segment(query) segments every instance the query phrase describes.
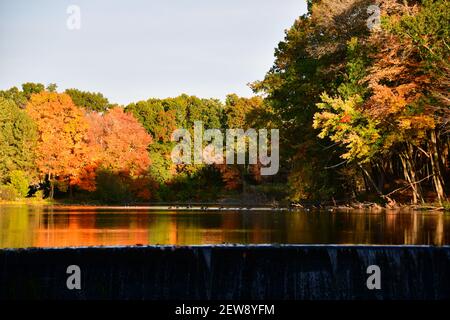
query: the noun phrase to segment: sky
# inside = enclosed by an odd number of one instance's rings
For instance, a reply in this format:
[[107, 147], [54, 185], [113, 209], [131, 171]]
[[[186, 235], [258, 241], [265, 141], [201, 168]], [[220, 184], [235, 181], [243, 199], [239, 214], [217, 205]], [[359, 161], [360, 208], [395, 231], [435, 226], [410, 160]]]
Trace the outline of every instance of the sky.
[[[223, 100], [227, 94], [232, 93], [247, 97], [253, 95], [247, 83], [262, 79], [273, 64], [275, 48], [284, 37], [284, 31], [294, 23], [295, 19], [306, 12], [306, 0], [111, 0], [0, 0], [0, 90], [20, 85], [25, 82], [57, 83], [59, 92], [69, 88], [103, 93], [113, 103], [125, 104], [150, 98], [173, 97], [184, 93], [206, 98], [214, 97]], [[76, 5], [80, 10], [80, 29], [70, 30], [66, 23], [74, 15], [66, 11], [70, 5]]]

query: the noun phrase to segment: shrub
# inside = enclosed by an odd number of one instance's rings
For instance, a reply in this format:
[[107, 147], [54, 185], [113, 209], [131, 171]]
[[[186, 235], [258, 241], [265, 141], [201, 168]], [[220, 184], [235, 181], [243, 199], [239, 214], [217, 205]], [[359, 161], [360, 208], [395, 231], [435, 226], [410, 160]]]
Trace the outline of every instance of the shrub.
[[97, 173], [96, 181], [97, 189], [95, 194], [97, 199], [105, 203], [121, 203], [130, 201], [132, 197], [129, 188], [126, 178], [121, 176], [120, 174], [116, 174], [106, 170], [102, 170]]
[[45, 196], [44, 191], [45, 190], [38, 190], [34, 193], [33, 198], [34, 198], [38, 200], [43, 200]]
[[10, 182], [9, 185], [15, 189], [17, 193], [17, 196], [21, 198], [25, 198], [28, 194], [29, 190], [29, 181], [24, 171], [15, 170], [13, 171], [12, 171], [9, 178]]
[[0, 188], [0, 200], [12, 201], [17, 199], [18, 198], [18, 194], [16, 190], [13, 186], [9, 185], [1, 185]]
[[444, 201], [442, 205], [445, 211], [450, 211], [450, 201]]

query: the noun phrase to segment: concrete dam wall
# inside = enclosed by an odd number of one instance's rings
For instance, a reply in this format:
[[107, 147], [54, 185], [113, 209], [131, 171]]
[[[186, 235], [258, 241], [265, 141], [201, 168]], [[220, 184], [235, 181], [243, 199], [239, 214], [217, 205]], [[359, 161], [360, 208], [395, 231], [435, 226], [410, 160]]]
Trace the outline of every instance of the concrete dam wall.
[[[404, 246], [328, 246], [288, 245], [284, 246], [225, 246], [88, 248], [36, 249], [0, 250], [0, 299], [68, 299], [73, 300], [104, 299], [193, 300], [227, 300], [231, 299], [260, 300], [265, 299], [286, 300], [301, 300], [416, 299], [450, 299], [450, 247]], [[366, 282], [372, 274], [368, 272], [368, 266], [379, 266], [381, 289], [369, 289]], [[69, 290], [67, 286], [68, 279], [72, 274], [67, 268], [72, 265], [79, 266], [80, 289]]]

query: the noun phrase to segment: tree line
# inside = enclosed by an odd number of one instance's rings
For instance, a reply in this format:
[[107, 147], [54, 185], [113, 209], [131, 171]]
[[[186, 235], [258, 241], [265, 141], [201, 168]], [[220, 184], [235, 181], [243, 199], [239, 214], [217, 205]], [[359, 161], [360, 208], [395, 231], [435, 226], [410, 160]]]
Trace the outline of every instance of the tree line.
[[[218, 99], [204, 99], [187, 95], [164, 99], [150, 99], [122, 106], [111, 103], [102, 94], [70, 89], [58, 93], [56, 84], [29, 83], [0, 92], [0, 198], [13, 198], [35, 194], [39, 197], [76, 197], [111, 202], [136, 201], [213, 201], [219, 197], [253, 194], [261, 195], [262, 199], [295, 202], [309, 200], [375, 201], [393, 206], [397, 203], [447, 202], [449, 186], [449, 69], [449, 6], [447, 0], [395, 1], [391, 0], [308, 1], [308, 13], [298, 18], [275, 50], [275, 62], [263, 80], [250, 84], [256, 95], [248, 99], [230, 93], [224, 103]], [[171, 133], [178, 128], [192, 129], [194, 121], [202, 121], [206, 128], [280, 128], [281, 169], [276, 177], [260, 177], [258, 165], [174, 165], [170, 157], [172, 148]], [[371, 13], [366, 9], [375, 4], [379, 10], [379, 25], [369, 27]]]
[[15, 87], [0, 92], [0, 197], [7, 201], [28, 196], [55, 198], [55, 197], [79, 200], [94, 200], [105, 202], [215, 200], [222, 190], [237, 190], [241, 186], [239, 169], [222, 166], [190, 165], [175, 165], [171, 158], [171, 152], [176, 142], [171, 141], [172, 132], [180, 127], [192, 129], [195, 121], [203, 121], [205, 128], [226, 128], [230, 125], [248, 127], [246, 115], [251, 112], [263, 111], [263, 100], [259, 98], [242, 98], [233, 94], [228, 96], [225, 104], [217, 99], [203, 99], [193, 96], [184, 95], [174, 98], [146, 100], [124, 106], [113, 105], [100, 93], [83, 92], [77, 89], [70, 89], [58, 94], [56, 84], [45, 86], [39, 83], [25, 83], [20, 90]]

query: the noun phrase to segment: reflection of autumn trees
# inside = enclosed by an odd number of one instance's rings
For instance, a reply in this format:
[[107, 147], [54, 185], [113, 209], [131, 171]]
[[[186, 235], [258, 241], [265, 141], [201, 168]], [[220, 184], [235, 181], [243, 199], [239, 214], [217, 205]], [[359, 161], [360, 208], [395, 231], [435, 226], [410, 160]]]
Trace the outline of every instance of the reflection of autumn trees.
[[445, 224], [444, 217], [442, 216], [438, 216], [440, 217], [437, 217], [436, 229], [434, 233], [434, 238], [433, 240], [434, 244], [439, 245], [444, 245], [445, 243]]
[[0, 248], [11, 247], [29, 247], [33, 246], [33, 233], [29, 231], [37, 227], [35, 216], [28, 215], [28, 208], [24, 206], [14, 208], [13, 210], [13, 214], [10, 213], [12, 209], [7, 208], [0, 206]]
[[[51, 213], [46, 220], [42, 221], [39, 228], [35, 231], [36, 235], [34, 242], [34, 246], [40, 247], [69, 246], [93, 246], [116, 245], [121, 246], [143, 244], [148, 244], [148, 216], [133, 212], [129, 212], [125, 215], [117, 213], [109, 214], [98, 213], [94, 211], [80, 212], [74, 211], [66, 213]], [[46, 215], [41, 215], [41, 218], [45, 219]]]
[[18, 206], [14, 207], [0, 207], [0, 247], [45, 247], [90, 246], [165, 245], [191, 245], [233, 243], [252, 244], [265, 243], [306, 244], [408, 244], [421, 244], [440, 245], [449, 244], [445, 234], [450, 232], [450, 217], [437, 213], [416, 214], [391, 212], [385, 213], [336, 213], [318, 212], [311, 214], [300, 213], [278, 214], [275, 218], [272, 213], [257, 213], [247, 214], [238, 212], [221, 214], [177, 213], [150, 213], [143, 211], [106, 210], [100, 211], [94, 208], [64, 207], [51, 208]]
[[369, 213], [365, 212], [357, 213], [354, 212], [350, 213], [341, 213], [333, 214], [323, 213], [312, 215], [299, 215], [289, 222], [286, 228], [286, 236], [285, 241], [288, 243], [328, 243], [351, 244], [428, 244], [440, 245], [445, 244], [445, 231], [449, 224], [449, 219], [440, 213], [428, 214], [390, 212], [382, 213]]

